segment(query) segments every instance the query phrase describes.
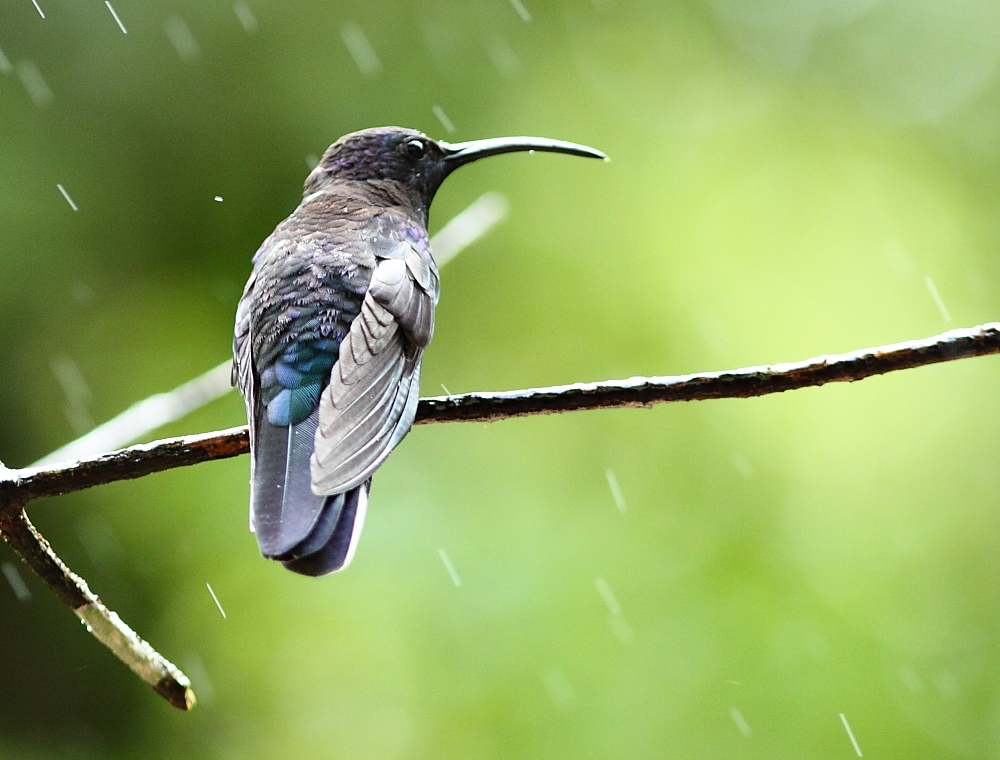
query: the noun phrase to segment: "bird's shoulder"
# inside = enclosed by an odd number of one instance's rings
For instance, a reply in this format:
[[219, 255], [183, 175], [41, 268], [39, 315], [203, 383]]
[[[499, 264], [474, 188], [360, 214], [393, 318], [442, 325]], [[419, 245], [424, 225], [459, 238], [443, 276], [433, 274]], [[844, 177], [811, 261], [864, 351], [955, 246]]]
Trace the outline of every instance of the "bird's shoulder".
[[238, 308], [234, 350], [239, 356], [250, 333], [259, 370], [274, 363], [285, 347], [307, 341], [332, 339], [338, 345], [359, 312], [381, 261], [401, 260], [425, 292], [436, 302], [439, 284], [424, 223], [406, 208], [393, 205], [373, 205], [373, 199], [358, 192], [327, 192], [308, 195], [294, 212], [264, 241], [254, 258], [254, 269]]

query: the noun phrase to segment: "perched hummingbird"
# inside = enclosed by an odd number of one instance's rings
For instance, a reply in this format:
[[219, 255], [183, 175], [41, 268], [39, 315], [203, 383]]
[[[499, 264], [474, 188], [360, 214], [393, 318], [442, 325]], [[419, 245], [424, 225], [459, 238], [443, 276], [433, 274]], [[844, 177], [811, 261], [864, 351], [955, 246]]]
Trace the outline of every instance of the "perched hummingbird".
[[303, 201], [263, 243], [253, 258], [254, 268], [239, 303], [236, 317], [233, 378], [246, 399], [251, 445], [250, 521], [263, 555], [300, 574], [318, 576], [344, 568], [351, 562], [363, 523], [372, 475], [409, 430], [416, 412], [422, 351], [431, 341], [440, 281], [427, 236], [428, 210], [436, 191], [452, 170], [477, 159], [513, 151], [550, 151], [605, 159], [602, 152], [569, 142], [527, 137], [496, 138], [455, 144], [435, 141], [416, 131], [393, 126], [349, 133], [330, 146], [305, 182]]

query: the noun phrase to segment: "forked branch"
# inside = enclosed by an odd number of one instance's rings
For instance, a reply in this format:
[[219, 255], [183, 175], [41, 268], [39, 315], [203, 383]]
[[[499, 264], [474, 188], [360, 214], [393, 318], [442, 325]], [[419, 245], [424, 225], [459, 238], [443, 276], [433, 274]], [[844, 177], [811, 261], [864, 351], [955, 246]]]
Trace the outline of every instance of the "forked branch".
[[[420, 399], [416, 424], [464, 421], [487, 422], [514, 417], [589, 409], [653, 406], [660, 403], [721, 398], [746, 398], [836, 382], [852, 382], [874, 375], [975, 356], [1000, 353], [1000, 322], [955, 330], [930, 338], [790, 363], [670, 377], [643, 378], [492, 393], [476, 393]], [[0, 531], [31, 568], [86, 621], [96, 635], [130, 667], [178, 707], [189, 710], [194, 698], [186, 677], [151, 648], [90, 592], [83, 580], [67, 569], [29, 522], [22, 508], [32, 499], [62, 494], [190, 464], [244, 454], [250, 449], [245, 426], [228, 430], [156, 441], [74, 461], [17, 470], [0, 467]]]

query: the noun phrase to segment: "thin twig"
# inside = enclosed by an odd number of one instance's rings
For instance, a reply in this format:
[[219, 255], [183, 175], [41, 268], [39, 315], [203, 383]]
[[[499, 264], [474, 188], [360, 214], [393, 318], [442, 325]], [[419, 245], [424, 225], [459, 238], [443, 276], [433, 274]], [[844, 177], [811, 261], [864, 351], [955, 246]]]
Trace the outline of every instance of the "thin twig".
[[124, 623], [114, 611], [109, 610], [89, 588], [85, 580], [71, 571], [54, 552], [49, 544], [29, 520], [23, 509], [14, 504], [6, 503], [0, 518], [0, 533], [25, 562], [86, 625], [89, 631], [157, 692], [175, 706], [183, 710], [191, 709], [196, 701], [189, 679], [175, 666], [161, 655]]
[[[931, 338], [796, 362], [682, 376], [644, 378], [493, 393], [478, 393], [420, 399], [416, 423], [467, 421], [485, 422], [513, 417], [588, 409], [647, 407], [660, 403], [718, 398], [746, 398], [835, 382], [851, 382], [874, 375], [980, 355], [1000, 353], [1000, 323], [991, 323], [972, 328], [955, 330]], [[0, 532], [38, 575], [89, 624], [96, 635], [147, 682], [160, 678], [153, 687], [180, 708], [189, 709], [194, 699], [186, 677], [147, 645], [95, 598], [82, 579], [70, 572], [28, 521], [22, 507], [34, 498], [61, 494], [181, 466], [247, 453], [249, 446], [245, 426], [216, 432], [164, 440], [57, 465], [11, 470], [0, 464]]]
[[[971, 328], [953, 330], [935, 337], [836, 355], [823, 356], [799, 362], [678, 376], [654, 377], [488, 393], [473, 393], [420, 399], [415, 424], [454, 422], [487, 422], [514, 417], [592, 409], [648, 407], [661, 403], [724, 398], [748, 398], [834, 382], [852, 382], [879, 374], [975, 356], [1000, 353], [1000, 323], [991, 323]], [[3, 500], [16, 498], [21, 503], [38, 497], [57, 495], [191, 464], [240, 455], [250, 450], [245, 426], [221, 431], [161, 440], [59, 465], [6, 471], [13, 476], [0, 472], [0, 511]]]
[[835, 355], [827, 355], [798, 362], [668, 377], [635, 377], [627, 380], [577, 384], [506, 392], [469, 394], [421, 399], [415, 423], [466, 421], [486, 422], [513, 417], [555, 413], [577, 410], [631, 407], [650, 407], [659, 403], [726, 398], [749, 398], [835, 382], [852, 382], [879, 374], [981, 355], [1000, 353], [1000, 323], [988, 323], [977, 327], [953, 330], [934, 337]]
[[[4, 508], [4, 501], [15, 496], [24, 503], [39, 497], [61, 495], [120, 480], [133, 479], [174, 467], [236, 456], [247, 452], [249, 448], [246, 425], [225, 430], [167, 439], [137, 445], [92, 457], [44, 467], [36, 467], [0, 472], [0, 513]], [[167, 467], [161, 466], [164, 458], [174, 463]]]
[[156, 394], [134, 404], [120, 414], [36, 462], [32, 466], [37, 466], [89, 456], [102, 451], [118, 448], [144, 436], [153, 430], [181, 418], [227, 393], [232, 389], [230, 378], [232, 363], [231, 358], [208, 371], [168, 392]]

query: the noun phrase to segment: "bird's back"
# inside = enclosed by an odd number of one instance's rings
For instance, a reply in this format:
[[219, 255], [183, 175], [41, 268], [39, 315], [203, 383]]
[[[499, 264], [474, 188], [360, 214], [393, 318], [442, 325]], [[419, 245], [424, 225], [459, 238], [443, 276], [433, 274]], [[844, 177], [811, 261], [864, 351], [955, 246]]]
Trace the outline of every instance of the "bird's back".
[[361, 526], [371, 474], [409, 429], [415, 409], [422, 349], [430, 340], [438, 279], [421, 221], [398, 206], [375, 205], [385, 194], [345, 190], [313, 194], [264, 242], [254, 259], [254, 271], [239, 305], [234, 349], [236, 379], [246, 399], [252, 439], [251, 519], [262, 553], [306, 574], [320, 574], [347, 566]]

